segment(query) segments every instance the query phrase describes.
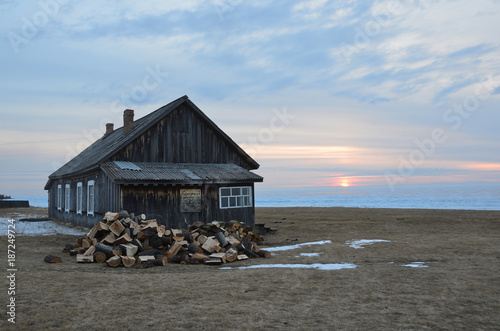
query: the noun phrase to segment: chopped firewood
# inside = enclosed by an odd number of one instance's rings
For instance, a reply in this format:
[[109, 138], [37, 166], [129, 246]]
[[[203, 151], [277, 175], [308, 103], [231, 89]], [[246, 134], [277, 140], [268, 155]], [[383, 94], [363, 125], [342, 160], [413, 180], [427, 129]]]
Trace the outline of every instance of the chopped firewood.
[[93, 255], [93, 254], [96, 250], [95, 246], [91, 246], [91, 247], [87, 249], [83, 255], [84, 255], [88, 256]]
[[113, 256], [106, 261], [108, 265], [112, 267], [116, 267], [120, 265], [122, 260], [121, 256]]
[[147, 256], [138, 256], [137, 259], [137, 263], [140, 263], [151, 260], [155, 260], [156, 259], [155, 256], [149, 255], [145, 255]]
[[266, 258], [270, 258], [272, 256], [271, 252], [263, 250], [259, 250], [257, 253], [258, 256], [261, 257]]
[[224, 233], [220, 231], [216, 233], [215, 237], [219, 242], [221, 247], [225, 247], [229, 245], [230, 244], [228, 240], [225, 238]]
[[255, 253], [258, 253], [260, 249], [256, 242], [253, 242], [253, 240], [250, 244], [251, 249], [250, 250]]
[[131, 244], [121, 244], [120, 247], [125, 255], [129, 257], [134, 257], [136, 254], [138, 250], [138, 246]]
[[119, 246], [115, 246], [114, 248], [113, 246], [112, 253], [115, 256], [121, 256], [123, 255], [122, 251]]
[[157, 228], [158, 226], [157, 221], [155, 220], [148, 220], [141, 223], [145, 224], [147, 225], [143, 228], [145, 229], [152, 228]]
[[104, 217], [104, 221], [105, 220], [109, 222], [117, 220], [119, 217], [119, 213], [117, 213], [107, 212]]
[[121, 259], [124, 266], [128, 268], [132, 266], [136, 263], [136, 259], [134, 257], [126, 256], [122, 256]]
[[218, 240], [212, 237], [209, 237], [206, 242], [202, 245], [202, 247], [206, 252], [210, 253], [216, 251], [214, 252], [219, 252], [221, 248]]
[[175, 241], [171, 248], [168, 251], [168, 256], [173, 256], [177, 255], [179, 251], [184, 245], [186, 246], [188, 245], [187, 241]]
[[96, 225], [88, 232], [87, 237], [87, 238], [92, 239], [93, 239], [98, 231], [97, 225]]
[[94, 261], [99, 263], [103, 263], [106, 262], [107, 258], [106, 254], [102, 252], [97, 251], [93, 253], [94, 259]]
[[207, 258], [204, 260], [204, 264], [209, 265], [221, 265], [223, 263], [221, 259], [219, 258]]
[[113, 233], [109, 233], [105, 238], [101, 240], [101, 243], [107, 245], [113, 245], [116, 238], [114, 234]]
[[91, 245], [92, 247], [92, 241], [88, 239], [86, 239], [86, 238], [82, 240], [82, 245], [80, 246], [86, 249], [90, 247]]
[[178, 229], [171, 229], [171, 232], [174, 237], [179, 236], [181, 234], [182, 234], [183, 231]]
[[226, 240], [232, 245], [230, 246], [237, 247], [239, 245], [240, 245], [241, 242], [237, 239], [231, 236], [227, 237]]
[[164, 225], [159, 225], [161, 226], [157, 226], [157, 230], [158, 234], [159, 237], [163, 237], [166, 233], [166, 230]]
[[47, 255], [44, 259], [45, 262], [50, 263], [62, 263], [62, 259], [59, 257], [52, 255]]
[[190, 243], [188, 247], [188, 251], [193, 254], [197, 253], [202, 251], [201, 247], [195, 243]]
[[198, 242], [202, 245], [206, 242], [208, 238], [206, 237], [208, 236], [203, 235], [199, 235], [197, 239]]
[[96, 251], [102, 252], [107, 256], [111, 257], [112, 253], [112, 251], [113, 247], [106, 245], [102, 243], [99, 243], [95, 245]]
[[197, 261], [203, 262], [207, 257], [206, 255], [198, 253], [194, 253], [196, 254], [192, 254], [191, 258], [194, 259], [199, 260]]
[[226, 257], [227, 262], [233, 262], [237, 260], [238, 256], [238, 251], [233, 247], [231, 247], [231, 248], [227, 250], [225, 254], [225, 259]]
[[223, 263], [226, 263], [226, 253], [214, 253], [210, 255], [209, 254], [209, 258], [216, 258], [220, 259]]
[[101, 222], [98, 222], [96, 226], [98, 231], [109, 231], [109, 225], [105, 223], [100, 221]]
[[172, 256], [169, 258], [168, 259], [170, 262], [175, 263], [181, 263], [187, 261], [189, 258], [188, 254], [177, 254], [179, 255]]
[[90, 263], [94, 262], [94, 256], [92, 255], [77, 254], [76, 258], [76, 262], [81, 263]]
[[72, 249], [73, 251], [73, 246], [70, 244], [66, 244], [63, 250], [62, 249], [62, 253], [69, 253]]
[[119, 237], [125, 229], [125, 228], [121, 222], [117, 220], [109, 226], [109, 230], [117, 236]]
[[126, 234], [120, 237], [115, 240], [114, 245], [126, 244], [131, 242], [132, 240], [132, 238], [128, 235]]
[[241, 254], [237, 256], [237, 260], [239, 261], [249, 259], [249, 258], [248, 256], [244, 254]]

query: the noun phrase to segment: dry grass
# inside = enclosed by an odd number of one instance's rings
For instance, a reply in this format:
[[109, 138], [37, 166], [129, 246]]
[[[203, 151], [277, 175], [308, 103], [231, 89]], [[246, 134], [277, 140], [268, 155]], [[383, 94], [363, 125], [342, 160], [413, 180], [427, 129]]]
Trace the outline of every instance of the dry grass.
[[[171, 265], [143, 270], [108, 267], [100, 264], [75, 264], [74, 259], [59, 252], [65, 244], [74, 242], [76, 237], [62, 235], [17, 238], [17, 330], [51, 329], [80, 330], [130, 330], [134, 329], [169, 330], [186, 329], [209, 330], [266, 330], [271, 329], [318, 330], [492, 330], [500, 328], [500, 212], [337, 208], [257, 208], [257, 221], [280, 229], [276, 235], [266, 237], [266, 245], [275, 246], [331, 239], [331, 244], [307, 247], [278, 253], [270, 259], [254, 259], [229, 265], [236, 266], [275, 263], [355, 263], [358, 268], [327, 271], [308, 269], [267, 269], [221, 270], [216, 267]], [[379, 243], [356, 250], [344, 244], [351, 239], [384, 239], [392, 242]], [[43, 256], [55, 253], [63, 258], [63, 264], [43, 263]], [[415, 261], [430, 262], [427, 268], [409, 268], [401, 265]], [[6, 303], [7, 281], [1, 282], [2, 302]], [[6, 314], [2, 313], [1, 329], [15, 329], [6, 322]], [[323, 253], [314, 257], [298, 256], [305, 252]], [[6, 249], [6, 238], [2, 237], [0, 244]]]

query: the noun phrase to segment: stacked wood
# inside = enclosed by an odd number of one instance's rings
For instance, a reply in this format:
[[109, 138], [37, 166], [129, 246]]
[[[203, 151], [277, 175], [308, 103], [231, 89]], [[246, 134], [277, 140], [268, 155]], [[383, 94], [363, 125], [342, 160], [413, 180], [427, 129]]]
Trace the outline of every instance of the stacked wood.
[[218, 265], [247, 259], [260, 257], [269, 258], [271, 254], [260, 249], [258, 245], [263, 240], [260, 234], [242, 222], [234, 221], [224, 223], [215, 221], [208, 224], [197, 222], [185, 229], [168, 229], [158, 223], [156, 219], [147, 219], [145, 214], [134, 215], [123, 210], [119, 212], [107, 212], [102, 221], [98, 222], [83, 238], [79, 238], [76, 245], [67, 244], [62, 250], [76, 256], [76, 262], [91, 262], [106, 263], [112, 267], [124, 266], [144, 269], [156, 266], [163, 266], [169, 263]]

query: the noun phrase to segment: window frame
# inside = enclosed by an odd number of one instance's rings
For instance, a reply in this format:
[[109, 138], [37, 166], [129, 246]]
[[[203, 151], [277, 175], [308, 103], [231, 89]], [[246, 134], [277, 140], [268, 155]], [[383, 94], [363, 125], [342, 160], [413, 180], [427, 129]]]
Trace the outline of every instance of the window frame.
[[70, 189], [71, 189], [71, 185], [70, 184], [66, 184], [65, 187], [65, 212], [69, 213], [70, 211], [71, 194]]
[[[94, 180], [90, 180], [87, 184], [87, 215], [92, 216], [94, 216], [95, 212], [95, 182]], [[92, 190], [89, 188], [92, 187]], [[92, 193], [92, 198], [91, 196]]]
[[76, 212], [78, 215], [82, 215], [83, 205], [83, 184], [82, 182], [78, 182], [77, 184], [76, 195]]
[[[244, 208], [253, 207], [253, 201], [252, 186], [238, 186], [236, 187], [219, 187], [219, 205], [220, 209], [225, 209]], [[225, 194], [223, 196], [223, 190], [227, 190], [231, 190], [229, 195]], [[243, 194], [244, 189], [248, 190], [248, 194]]]
[[58, 184], [57, 189], [57, 209], [58, 211], [62, 211], [63, 191], [62, 193], [62, 184]]

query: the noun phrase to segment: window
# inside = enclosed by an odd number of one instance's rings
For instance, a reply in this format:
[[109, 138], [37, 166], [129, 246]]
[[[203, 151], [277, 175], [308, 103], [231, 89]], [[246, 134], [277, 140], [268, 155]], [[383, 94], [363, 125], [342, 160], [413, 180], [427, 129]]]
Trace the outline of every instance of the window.
[[95, 181], [90, 181], [88, 182], [87, 197], [87, 214], [90, 215], [94, 216], [95, 198]]
[[251, 187], [225, 187], [220, 189], [220, 208], [223, 209], [231, 208], [252, 207], [252, 191]]
[[62, 195], [63, 197], [62, 189], [62, 185], [58, 185], [57, 190], [57, 207], [58, 211], [61, 211], [62, 209]]
[[77, 203], [77, 214], [81, 215], [82, 214], [83, 196], [82, 197], [83, 189], [82, 185], [83, 186], [81, 182], [80, 181], [77, 185], [76, 197]]
[[66, 184], [65, 189], [65, 212], [69, 213], [70, 211], [70, 184]]

